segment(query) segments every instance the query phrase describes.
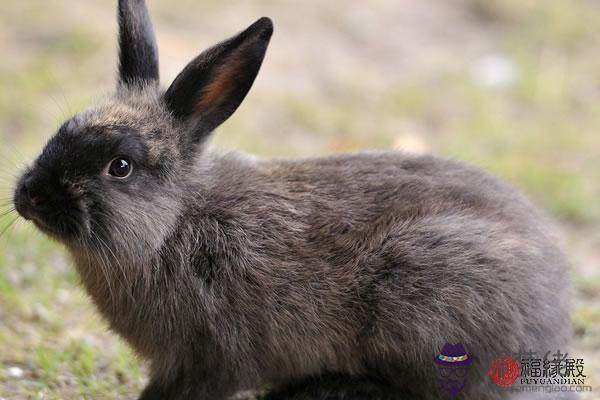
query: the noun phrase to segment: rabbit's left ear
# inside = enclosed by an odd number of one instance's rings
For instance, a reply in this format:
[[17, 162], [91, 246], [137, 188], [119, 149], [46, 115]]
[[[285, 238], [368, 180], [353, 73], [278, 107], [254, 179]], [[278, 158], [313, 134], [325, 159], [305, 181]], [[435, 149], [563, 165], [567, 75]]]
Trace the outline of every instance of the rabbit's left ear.
[[273, 25], [269, 18], [263, 17], [239, 34], [205, 51], [188, 64], [185, 68], [176, 78], [164, 95], [164, 99], [168, 108], [174, 116], [190, 126], [194, 135], [191, 141], [196, 142], [200, 141], [230, 116], [238, 107], [250, 89], [258, 73], [273, 31]]
[[148, 11], [144, 0], [119, 0], [118, 5], [119, 40], [119, 83], [129, 87], [136, 85], [158, 84], [159, 78], [159, 69], [158, 52], [154, 32]]

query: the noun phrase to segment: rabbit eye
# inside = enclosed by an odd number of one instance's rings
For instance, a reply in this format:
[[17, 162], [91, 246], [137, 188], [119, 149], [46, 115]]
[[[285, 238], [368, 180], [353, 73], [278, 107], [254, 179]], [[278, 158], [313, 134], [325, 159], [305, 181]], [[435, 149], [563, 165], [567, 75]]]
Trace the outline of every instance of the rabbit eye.
[[108, 167], [108, 173], [112, 176], [123, 179], [127, 177], [131, 174], [132, 170], [132, 164], [130, 160], [126, 158], [122, 157], [118, 157], [111, 161]]

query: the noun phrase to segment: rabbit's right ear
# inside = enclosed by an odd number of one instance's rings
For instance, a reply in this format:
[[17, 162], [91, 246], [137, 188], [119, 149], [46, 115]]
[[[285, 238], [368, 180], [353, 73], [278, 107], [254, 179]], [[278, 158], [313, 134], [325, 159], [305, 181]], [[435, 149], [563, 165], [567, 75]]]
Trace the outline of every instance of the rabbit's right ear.
[[164, 95], [166, 106], [176, 118], [185, 123], [191, 128], [192, 135], [188, 141], [200, 142], [213, 130], [230, 116], [238, 107], [250, 89], [260, 68], [273, 31], [272, 21], [264, 16], [239, 34], [205, 51], [189, 63], [186, 67], [176, 78]]
[[159, 69], [158, 52], [154, 32], [148, 11], [144, 0], [119, 0], [118, 5], [119, 40], [119, 83], [129, 87], [136, 85], [158, 84], [159, 78]]

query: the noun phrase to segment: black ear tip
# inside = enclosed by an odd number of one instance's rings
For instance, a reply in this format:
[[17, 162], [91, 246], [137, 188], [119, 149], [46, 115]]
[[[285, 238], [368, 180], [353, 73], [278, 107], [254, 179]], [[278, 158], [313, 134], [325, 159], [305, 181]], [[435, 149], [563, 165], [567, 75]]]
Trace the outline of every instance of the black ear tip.
[[252, 24], [248, 29], [248, 31], [253, 33], [258, 34], [261, 39], [265, 40], [269, 40], [273, 33], [273, 23], [271, 19], [267, 17], [262, 17]]

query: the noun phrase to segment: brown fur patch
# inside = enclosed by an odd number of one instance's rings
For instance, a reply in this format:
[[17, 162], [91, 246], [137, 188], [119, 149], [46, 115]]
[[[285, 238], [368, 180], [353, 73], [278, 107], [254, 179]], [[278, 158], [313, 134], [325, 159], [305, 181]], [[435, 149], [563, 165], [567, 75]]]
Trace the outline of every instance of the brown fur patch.
[[197, 109], [202, 112], [219, 104], [236, 86], [236, 78], [239, 72], [244, 66], [242, 57], [233, 57], [218, 68], [215, 75], [215, 79], [210, 82], [203, 91], [201, 98], [197, 105]]

